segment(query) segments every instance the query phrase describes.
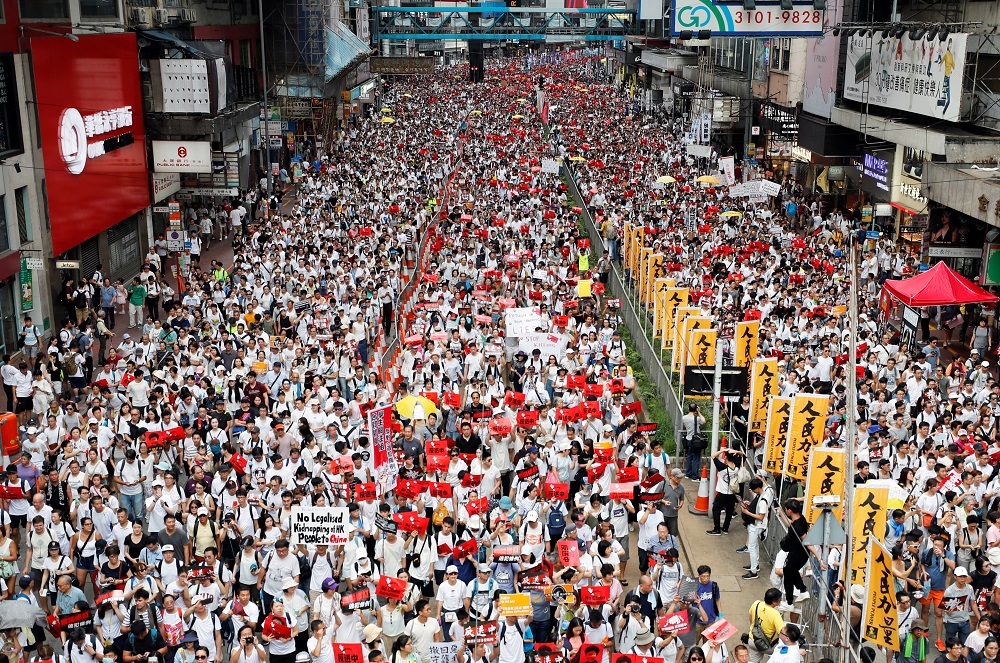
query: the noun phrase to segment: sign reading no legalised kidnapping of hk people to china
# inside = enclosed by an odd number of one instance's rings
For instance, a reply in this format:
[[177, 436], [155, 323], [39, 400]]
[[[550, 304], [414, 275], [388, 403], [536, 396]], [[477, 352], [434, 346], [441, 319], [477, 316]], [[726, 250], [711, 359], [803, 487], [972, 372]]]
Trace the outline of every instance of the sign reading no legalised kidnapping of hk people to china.
[[348, 540], [349, 511], [346, 507], [300, 507], [292, 509], [290, 534], [289, 538], [291, 545], [345, 545]]

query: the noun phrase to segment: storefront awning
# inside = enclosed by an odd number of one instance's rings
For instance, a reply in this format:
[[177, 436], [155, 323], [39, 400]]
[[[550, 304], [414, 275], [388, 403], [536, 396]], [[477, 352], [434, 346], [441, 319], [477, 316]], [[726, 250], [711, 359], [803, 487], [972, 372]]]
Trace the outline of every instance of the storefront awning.
[[944, 262], [939, 262], [925, 272], [911, 278], [898, 280], [887, 280], [884, 285], [885, 289], [902, 302], [913, 307], [938, 306], [954, 304], [997, 302], [997, 296], [985, 290], [958, 274]]
[[346, 26], [342, 22], [338, 22], [337, 27], [327, 26], [325, 32], [326, 52], [324, 66], [324, 73], [327, 81], [331, 80], [355, 67], [367, 58], [372, 53], [371, 49]]

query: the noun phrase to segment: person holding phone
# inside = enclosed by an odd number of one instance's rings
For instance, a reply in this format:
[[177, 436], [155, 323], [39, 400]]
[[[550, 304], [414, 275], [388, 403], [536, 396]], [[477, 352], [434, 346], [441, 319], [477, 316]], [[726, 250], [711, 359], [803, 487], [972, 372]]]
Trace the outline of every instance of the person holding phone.
[[[137, 620], [131, 627], [131, 631], [125, 638], [123, 649], [123, 655], [124, 663], [158, 663], [167, 652], [167, 645], [158, 632], [150, 630], [142, 620]], [[197, 663], [207, 663], [207, 656], [202, 660], [198, 660]]]

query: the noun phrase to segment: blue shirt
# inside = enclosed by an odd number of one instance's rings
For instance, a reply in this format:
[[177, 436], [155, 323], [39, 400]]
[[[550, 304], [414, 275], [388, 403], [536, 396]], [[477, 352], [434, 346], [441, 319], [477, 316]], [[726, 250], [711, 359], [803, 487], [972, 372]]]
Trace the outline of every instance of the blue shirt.
[[713, 622], [718, 618], [718, 614], [716, 610], [716, 602], [719, 597], [718, 585], [714, 581], [710, 581], [706, 584], [699, 582], [697, 588], [697, 594], [699, 602], [707, 617], [707, 621], [698, 621], [699, 624], [709, 624]]
[[71, 613], [75, 604], [80, 601], [87, 601], [86, 597], [83, 591], [75, 586], [71, 586], [68, 592], [57, 591], [56, 604], [61, 615], [67, 615]]
[[922, 554], [921, 559], [931, 580], [931, 590], [944, 590], [946, 586], [948, 567], [944, 560], [954, 560], [954, 554], [949, 551], [945, 550], [942, 557], [934, 556], [933, 549], [929, 549]]

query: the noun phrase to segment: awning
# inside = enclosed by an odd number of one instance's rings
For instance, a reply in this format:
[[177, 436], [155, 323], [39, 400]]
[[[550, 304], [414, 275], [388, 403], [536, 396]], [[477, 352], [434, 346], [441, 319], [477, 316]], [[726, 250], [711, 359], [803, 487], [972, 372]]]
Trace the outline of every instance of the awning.
[[885, 281], [884, 286], [892, 295], [907, 305], [915, 307], [938, 306], [954, 304], [997, 302], [997, 296], [985, 290], [958, 274], [942, 261], [921, 274], [907, 279]]
[[324, 73], [327, 81], [331, 80], [355, 67], [366, 59], [373, 51], [343, 23], [338, 21], [336, 27], [326, 26], [325, 34], [326, 51], [324, 65]]
[[137, 33], [140, 38], [144, 38], [150, 42], [159, 44], [167, 48], [175, 49], [183, 53], [187, 56], [199, 59], [215, 59], [219, 56], [200, 50], [195, 46], [183, 40], [168, 32], [161, 30], [138, 30]]

